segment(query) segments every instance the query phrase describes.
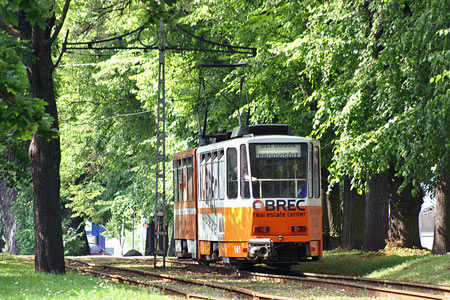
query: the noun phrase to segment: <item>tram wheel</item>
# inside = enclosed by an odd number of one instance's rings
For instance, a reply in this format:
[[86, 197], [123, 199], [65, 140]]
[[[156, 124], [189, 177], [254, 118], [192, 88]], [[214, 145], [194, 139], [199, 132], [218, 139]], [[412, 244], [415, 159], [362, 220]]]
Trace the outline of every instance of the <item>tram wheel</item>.
[[197, 260], [197, 261], [199, 264], [200, 265], [205, 266], [209, 266], [210, 262], [205, 259], [202, 257], [202, 258]]

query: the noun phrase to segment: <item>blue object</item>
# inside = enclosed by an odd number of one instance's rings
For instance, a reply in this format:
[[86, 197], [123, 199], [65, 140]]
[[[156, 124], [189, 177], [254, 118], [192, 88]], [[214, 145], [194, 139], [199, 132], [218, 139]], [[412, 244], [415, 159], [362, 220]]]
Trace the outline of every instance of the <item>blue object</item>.
[[92, 236], [96, 236], [96, 244], [102, 247], [103, 248], [105, 248], [105, 237], [104, 237], [100, 234], [106, 231], [101, 225], [98, 225], [94, 223], [92, 223]]
[[301, 185], [300, 186], [298, 190], [297, 197], [300, 198], [306, 198], [307, 187], [306, 183]]

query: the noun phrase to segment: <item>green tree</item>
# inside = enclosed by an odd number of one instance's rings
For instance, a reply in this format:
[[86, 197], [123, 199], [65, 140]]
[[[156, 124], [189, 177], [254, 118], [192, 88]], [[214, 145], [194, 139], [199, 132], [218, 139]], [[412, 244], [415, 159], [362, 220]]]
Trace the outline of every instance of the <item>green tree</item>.
[[16, 187], [18, 194], [17, 200], [13, 203], [12, 208], [13, 213], [16, 217], [17, 223], [17, 229], [15, 233], [15, 238], [21, 255], [33, 255], [35, 252], [35, 233], [34, 226], [33, 203], [33, 199], [32, 188], [30, 184], [30, 178], [27, 182], [18, 184]]
[[[343, 57], [355, 56], [357, 64], [350, 68], [343, 68], [340, 73], [336, 73], [339, 79], [331, 90], [321, 94], [320, 107], [318, 116], [322, 118], [321, 127], [333, 126], [336, 133], [335, 153], [331, 170], [336, 178], [347, 175], [353, 178], [354, 185], [362, 187], [367, 177], [373, 174], [382, 174], [391, 169], [395, 177], [404, 179], [398, 190], [400, 193], [410, 182], [414, 185], [413, 196], [419, 193], [419, 183], [425, 183], [431, 189], [439, 175], [446, 169], [448, 136], [447, 126], [442, 125], [448, 121], [448, 101], [445, 100], [448, 92], [444, 85], [437, 87], [430, 84], [430, 78], [435, 74], [440, 74], [448, 68], [445, 63], [440, 65], [434, 60], [437, 54], [448, 48], [448, 43], [436, 34], [441, 28], [448, 28], [448, 20], [442, 12], [448, 10], [447, 3], [436, 1], [425, 2], [415, 1], [386, 1], [382, 3], [370, 2], [341, 3], [354, 25], [345, 24], [345, 28], [356, 32], [348, 36], [357, 36], [351, 52], [343, 53]], [[340, 20], [337, 25], [344, 25]]]
[[17, 139], [26, 140], [31, 139], [32, 133], [37, 132], [43, 134], [49, 129], [52, 120], [50, 116], [44, 111], [46, 103], [42, 100], [37, 98], [32, 98], [28, 93], [28, 84], [25, 66], [20, 57], [31, 60], [30, 54], [27, 50], [24, 43], [23, 44], [2, 29], [6, 26], [0, 18], [0, 68], [1, 72], [0, 81], [0, 118], [2, 121], [0, 124], [0, 152], [5, 149], [8, 140], [13, 139]]
[[12, 209], [17, 197], [17, 185], [27, 180], [29, 161], [26, 155], [26, 145], [24, 141], [31, 139], [34, 132], [43, 136], [51, 136], [52, 132], [50, 126], [53, 119], [45, 110], [46, 102], [41, 99], [33, 98], [30, 94], [24, 62], [31, 62], [33, 58], [25, 43], [17, 40], [17, 34], [11, 27], [7, 27], [2, 17], [4, 12], [0, 11], [0, 114], [0, 184], [2, 191], [0, 202], [3, 208], [3, 218], [6, 232], [5, 236], [7, 244], [6, 251], [15, 254], [19, 253], [20, 246], [15, 236], [18, 230], [16, 219]]
[[[322, 141], [322, 166], [328, 170], [331, 187], [327, 214], [329, 225], [339, 238], [340, 225], [339, 219], [341, 203], [338, 186], [344, 182], [345, 191], [367, 192], [365, 227], [375, 229], [374, 221], [383, 227], [373, 248], [383, 248], [387, 232], [388, 215], [371, 212], [386, 211], [391, 204], [391, 222], [416, 233], [390, 229], [391, 238], [410, 246], [417, 245], [417, 215], [421, 200], [421, 186], [431, 190], [437, 185], [437, 195], [446, 195], [445, 174], [448, 169], [449, 113], [447, 72], [449, 68], [447, 59], [448, 47], [445, 31], [450, 25], [445, 13], [449, 4], [439, 1], [305, 1], [234, 1], [178, 2], [164, 16], [171, 19], [170, 12], [176, 13], [176, 21], [202, 37], [222, 43], [258, 47], [258, 56], [245, 58], [237, 55], [167, 53], [166, 74], [169, 152], [195, 145], [197, 129], [196, 111], [203, 111], [205, 103], [199, 89], [199, 76], [204, 76], [209, 119], [208, 132], [213, 133], [223, 129], [229, 130], [238, 124], [238, 116], [250, 111], [250, 123], [290, 123], [296, 134], [315, 137]], [[67, 133], [63, 148], [68, 159], [63, 161], [64, 192], [78, 213], [107, 222], [111, 220], [111, 230], [119, 228], [120, 218], [144, 207], [151, 208], [153, 180], [154, 121], [157, 89], [156, 53], [109, 52], [100, 54], [93, 51], [64, 58], [66, 64], [85, 64], [81, 67], [65, 68], [60, 73], [60, 100], [65, 106], [63, 128]], [[117, 18], [105, 19], [101, 3], [90, 10], [83, 5], [70, 16], [75, 35], [85, 35], [86, 40], [100, 39], [132, 30], [154, 19], [133, 3], [116, 10]], [[250, 62], [251, 68], [193, 70], [196, 65], [207, 63], [237, 63]], [[240, 79], [245, 74], [249, 100], [248, 105], [239, 91]], [[437, 249], [445, 249], [448, 223], [443, 222], [436, 236], [445, 237]], [[444, 207], [438, 209], [447, 219], [446, 198], [442, 196]], [[138, 42], [129, 37], [122, 39], [123, 44], [134, 45]], [[160, 6], [149, 3], [150, 10], [159, 11]], [[74, 184], [80, 176], [84, 178], [81, 184]], [[97, 28], [96, 35], [86, 29]], [[354, 220], [360, 225], [365, 220]], [[347, 245], [357, 244], [346, 240]]]
[[[154, 197], [154, 185], [155, 113], [155, 104], [156, 62], [155, 53], [139, 53], [121, 50], [100, 52], [88, 51], [66, 55], [63, 60], [64, 67], [57, 70], [59, 85], [59, 106], [65, 108], [60, 111], [62, 139], [62, 192], [75, 216], [85, 217], [96, 223], [100, 223], [108, 230], [107, 234], [117, 236], [121, 234], [123, 224], [130, 228], [132, 216], [151, 217], [153, 213]], [[68, 24], [76, 36], [84, 31], [86, 27], [91, 29], [84, 38], [89, 41], [116, 36], [139, 27], [148, 20], [144, 7], [138, 2], [128, 2], [126, 7], [118, 6], [109, 12], [107, 19], [104, 14], [110, 5], [103, 3], [89, 7], [81, 5], [82, 10], [72, 10], [68, 16]], [[124, 46], [140, 45], [129, 36], [122, 41]]]
[[[63, 6], [52, 1], [22, 1], [8, 2], [2, 1], [0, 6], [2, 19], [1, 23], [11, 25], [13, 29], [26, 44], [34, 59], [23, 61], [27, 68], [29, 86], [33, 97], [42, 99], [46, 103], [45, 112], [52, 117], [51, 128], [56, 131], [58, 130], [58, 120], [53, 82], [53, 70], [55, 66], [52, 60], [52, 46], [56, 41], [62, 27], [70, 2], [67, 0]], [[36, 270], [47, 272], [65, 273], [63, 250], [61, 224], [61, 213], [59, 192], [60, 186], [59, 172], [60, 158], [60, 150], [59, 137], [46, 138], [34, 133], [29, 151], [33, 181], [33, 186], [36, 246], [35, 261]], [[60, 13], [61, 18], [57, 20], [56, 15]]]

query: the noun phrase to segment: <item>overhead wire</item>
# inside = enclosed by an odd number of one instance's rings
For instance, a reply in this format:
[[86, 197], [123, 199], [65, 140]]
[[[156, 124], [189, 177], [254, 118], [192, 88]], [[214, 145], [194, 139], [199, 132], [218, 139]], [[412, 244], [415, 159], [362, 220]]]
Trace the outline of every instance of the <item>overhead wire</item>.
[[[149, 109], [148, 111], [120, 114], [88, 122], [77, 123], [70, 126], [64, 128], [64, 130], [73, 128], [78, 126], [87, 125], [92, 125], [96, 124], [116, 118], [121, 118], [142, 115], [142, 114], [153, 113]], [[214, 98], [213, 102], [217, 100], [222, 97], [230, 104], [234, 104], [235, 103], [224, 94], [227, 93], [241, 82], [236, 82], [232, 85], [225, 89], [220, 90], [208, 81], [203, 78], [203, 82], [213, 89], [214, 92], [219, 94]], [[93, 63], [82, 64], [64, 65], [58, 67], [78, 67], [105, 64], [120, 63], [124, 62], [148, 60], [149, 59], [137, 58], [129, 60], [122, 60], [110, 63], [105, 62]], [[189, 99], [181, 99], [184, 100], [192, 100], [193, 98]], [[192, 77], [191, 73], [188, 75]], [[181, 101], [180, 99], [177, 101]]]
[[149, 110], [147, 111], [135, 112], [131, 113], [119, 114], [109, 117], [96, 120], [88, 122], [76, 123], [64, 128], [65, 129], [69, 129], [80, 126], [85, 125], [93, 125], [102, 122], [117, 118], [121, 118], [126, 117], [141, 115], [149, 113], [153, 113], [153, 111]]
[[[106, 62], [90, 63], [78, 64], [62, 65], [58, 66], [59, 68], [72, 67], [81, 67], [103, 65], [121, 63], [132, 62], [147, 61], [152, 59], [146, 58], [137, 57], [132, 59], [119, 60], [111, 62], [110, 61]], [[121, 114], [89, 122], [76, 123], [64, 129], [68, 129], [84, 125], [91, 125], [110, 120], [115, 118], [119, 118], [135, 116], [150, 113], [153, 111], [143, 111], [140, 112]], [[204, 80], [204, 84], [206, 84], [213, 89], [214, 92], [218, 94], [214, 98], [213, 102], [217, 100], [222, 97], [226, 100], [229, 104], [234, 105], [233, 101], [224, 94], [227, 93], [239, 83], [234, 83], [234, 84], [225, 89], [220, 90], [206, 80]], [[234, 64], [229, 67], [244, 66], [250, 66], [246, 64]], [[98, 56], [95, 54], [86, 54], [76, 53], [79, 55], [94, 56]], [[188, 76], [192, 77], [192, 73], [188, 72]], [[113, 54], [103, 54], [101, 55], [115, 55]], [[205, 67], [210, 67], [213, 65], [208, 65]], [[105, 42], [103, 41], [94, 41], [97, 42]]]

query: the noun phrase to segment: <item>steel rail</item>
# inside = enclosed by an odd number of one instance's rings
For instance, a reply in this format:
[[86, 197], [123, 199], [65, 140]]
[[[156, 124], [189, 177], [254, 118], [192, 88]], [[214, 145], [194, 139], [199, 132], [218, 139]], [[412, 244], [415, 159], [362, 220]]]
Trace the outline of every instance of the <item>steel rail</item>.
[[[261, 281], [284, 282], [298, 282], [303, 285], [311, 287], [321, 287], [337, 289], [343, 289], [349, 292], [358, 292], [365, 291], [369, 296], [385, 297], [390, 296], [398, 299], [413, 300], [419, 299], [442, 300], [450, 300], [450, 286], [444, 286], [393, 280], [377, 279], [362, 277], [308, 273], [301, 273], [298, 275], [282, 275], [243, 271], [240, 271], [236, 273], [243, 277], [249, 278]], [[207, 268], [207, 266], [200, 265], [188, 262], [169, 259], [167, 262], [173, 265], [189, 265]], [[210, 268], [220, 268], [217, 266], [208, 266]], [[228, 267], [226, 271], [230, 271]], [[139, 259], [134, 260], [139, 262]]]
[[[155, 277], [160, 279], [167, 280], [195, 285], [208, 287], [222, 290], [248, 297], [249, 299], [260, 300], [294, 300], [298, 298], [295, 298], [275, 295], [271, 295], [262, 293], [252, 290], [240, 287], [220, 284], [211, 282], [199, 281], [184, 278], [167, 274], [163, 274], [147, 271], [131, 268], [116, 267], [112, 266], [97, 264], [88, 263], [71, 258], [69, 261], [74, 261], [86, 265], [90, 267], [110, 269], [110, 270], [133, 273], [142, 276], [142, 275]], [[81, 270], [92, 273], [93, 270], [85, 269]], [[118, 278], [119, 275], [113, 275], [112, 278]], [[144, 282], [139, 284], [145, 284], [145, 280]], [[209, 297], [208, 299], [213, 299]]]
[[317, 278], [338, 280], [358, 282], [369, 284], [382, 287], [388, 287], [413, 291], [420, 291], [418, 292], [437, 294], [446, 296], [450, 296], [450, 286], [446, 286], [440, 285], [412, 282], [396, 280], [377, 279], [375, 278], [359, 277], [339, 275], [320, 274], [314, 273], [304, 272], [300, 274], [307, 278]]
[[129, 284], [134, 284], [140, 286], [145, 286], [157, 288], [161, 290], [165, 293], [175, 295], [181, 295], [188, 299], [200, 299], [209, 300], [207, 299], [216, 300], [223, 300], [223, 299], [210, 296], [207, 296], [193, 293], [189, 293], [182, 290], [171, 287], [166, 286], [159, 284], [141, 280], [131, 278], [120, 275], [114, 274], [110, 274], [93, 270], [78, 268], [80, 267], [69, 266], [65, 266], [68, 268], [78, 272], [87, 273], [97, 276], [106, 278], [114, 282], [117, 282]]
[[[327, 279], [365, 284], [380, 287], [397, 289], [402, 290], [432, 294], [445, 296], [450, 300], [450, 286], [439, 285], [404, 281], [372, 278], [329, 274], [322, 274], [307, 272], [298, 273], [301, 278], [308, 278]], [[206, 268], [214, 268], [216, 272], [225, 273], [235, 272], [236, 270], [230, 268], [225, 265], [218, 265], [216, 264], [208, 266], [204, 265], [199, 265], [192, 261], [186, 261], [170, 258], [165, 261], [172, 266], [180, 265], [191, 266], [205, 269]], [[285, 275], [275, 274], [269, 274], [262, 272], [248, 272], [242, 271], [241, 273], [245, 276], [249, 276], [246, 274], [251, 274], [251, 276], [259, 276], [266, 280], [272, 277], [274, 281], [279, 280], [280, 282]], [[288, 274], [287, 280], [295, 280], [300, 277], [296, 275], [289, 276]], [[142, 259], [137, 258], [133, 260], [139, 263]]]
[[[278, 275], [249, 272], [241, 272], [243, 276], [247, 276], [252, 279], [274, 281], [278, 282], [293, 281], [298, 282], [305, 286], [316, 287], [318, 286], [328, 288], [343, 289], [349, 292], [357, 292], [364, 291], [370, 296], [385, 297], [390, 296], [398, 299], [409, 300], [427, 299], [432, 300], [450, 300], [445, 294], [438, 294], [438, 290], [428, 289], [428, 292], [421, 292], [410, 290], [415, 286], [413, 282], [406, 285], [410, 289], [400, 289], [400, 288], [404, 282], [397, 282], [397, 288], [378, 286], [368, 283], [374, 281], [356, 277], [352, 280], [350, 276], [345, 279], [341, 279], [335, 278], [331, 275], [326, 275], [321, 278], [314, 278], [314, 276], [308, 277], [303, 277], [284, 275]], [[420, 284], [416, 286], [422, 286], [425, 284]], [[436, 294], [431, 294], [432, 290]], [[389, 282], [389, 279], [384, 281]]]

